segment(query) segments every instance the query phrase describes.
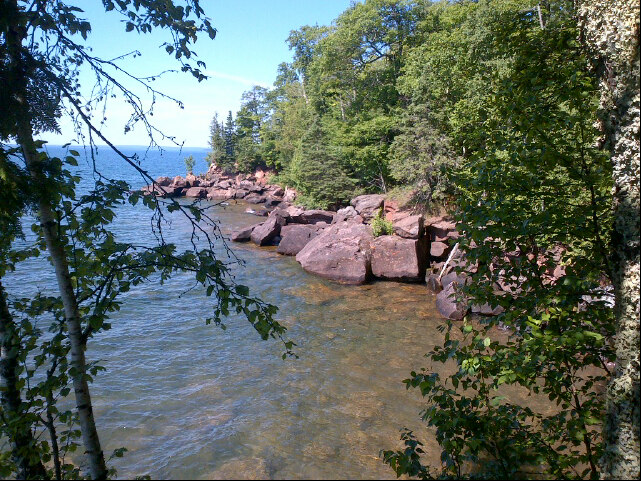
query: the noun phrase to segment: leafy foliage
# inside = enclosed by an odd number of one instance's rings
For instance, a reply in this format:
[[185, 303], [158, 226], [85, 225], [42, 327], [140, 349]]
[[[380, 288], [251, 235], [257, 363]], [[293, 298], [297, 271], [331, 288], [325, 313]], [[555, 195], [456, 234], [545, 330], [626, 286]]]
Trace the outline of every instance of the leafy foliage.
[[382, 213], [382, 209], [379, 209], [375, 216], [372, 219], [371, 224], [372, 232], [374, 237], [378, 237], [382, 235], [392, 235], [394, 232], [394, 227], [392, 222], [385, 219]]

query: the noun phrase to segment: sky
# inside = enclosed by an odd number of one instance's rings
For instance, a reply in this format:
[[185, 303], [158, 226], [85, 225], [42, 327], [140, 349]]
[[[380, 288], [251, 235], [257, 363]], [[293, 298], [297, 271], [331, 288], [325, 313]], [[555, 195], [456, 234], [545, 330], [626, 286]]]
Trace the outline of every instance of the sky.
[[[155, 126], [188, 147], [207, 147], [211, 119], [216, 112], [224, 119], [230, 109], [234, 114], [239, 109], [241, 94], [255, 85], [271, 87], [276, 78], [277, 66], [292, 59], [292, 53], [285, 42], [290, 31], [305, 25], [328, 25], [351, 5], [349, 0], [201, 0], [201, 5], [217, 31], [216, 39], [212, 40], [202, 34], [194, 48], [200, 60], [204, 61], [209, 79], [199, 83], [188, 73], [167, 73], [153, 83], [154, 88], [185, 103], [182, 110], [171, 101], [162, 99], [157, 101], [152, 119]], [[86, 43], [91, 46], [94, 56], [111, 59], [135, 50], [141, 51], [141, 57], [123, 59], [119, 65], [137, 75], [149, 75], [181, 67], [160, 45], [170, 39], [167, 32], [159, 31], [146, 35], [125, 31], [121, 16], [114, 12], [105, 13], [99, 0], [83, 0], [75, 3], [85, 11], [80, 15], [91, 22], [92, 30]], [[149, 141], [146, 131], [138, 127], [125, 134], [124, 125], [129, 117], [127, 105], [120, 99], [110, 99], [106, 109], [106, 120], [101, 130], [115, 145], [147, 145]], [[51, 144], [58, 145], [76, 140], [71, 121], [63, 119], [61, 123], [62, 135], [46, 134], [41, 136]], [[80, 79], [86, 96], [93, 82], [88, 75], [83, 75]], [[161, 145], [174, 145], [158, 136], [156, 140]], [[136, 92], [144, 93], [139, 87], [135, 87]]]

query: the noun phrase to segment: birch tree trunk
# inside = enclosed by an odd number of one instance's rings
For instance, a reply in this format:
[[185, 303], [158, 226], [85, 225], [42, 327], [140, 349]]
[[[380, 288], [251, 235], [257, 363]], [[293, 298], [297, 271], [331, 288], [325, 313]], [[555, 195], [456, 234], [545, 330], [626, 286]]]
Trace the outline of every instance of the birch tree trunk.
[[[85, 344], [83, 340], [81, 320], [64, 247], [57, 235], [58, 223], [51, 206], [45, 198], [41, 197], [38, 201], [38, 212], [40, 223], [48, 252], [55, 270], [59, 293], [62, 299], [70, 344], [71, 360], [71, 374], [85, 453], [88, 459], [90, 474], [92, 479], [107, 479], [107, 470], [95, 423], [87, 378], [87, 372], [85, 354]], [[36, 185], [44, 185], [45, 180], [42, 175], [37, 153], [29, 125], [21, 125], [19, 131], [18, 138], [28, 170]]]
[[[21, 148], [26, 166], [34, 184], [40, 188], [33, 190], [41, 192], [37, 201], [39, 219], [48, 252], [55, 270], [59, 293], [62, 299], [70, 344], [71, 360], [71, 372], [81, 432], [89, 466], [91, 479], [107, 479], [107, 470], [95, 424], [87, 379], [87, 372], [85, 356], [85, 344], [83, 340], [81, 320], [63, 242], [58, 236], [58, 222], [46, 190], [47, 180], [33, 137], [31, 109], [27, 101], [27, 77], [26, 53], [22, 46], [27, 30], [21, 25], [16, 25], [7, 32], [7, 45], [10, 58], [11, 82], [13, 92], [19, 109], [15, 129], [17, 141]], [[15, 0], [11, 6], [15, 9], [15, 13], [20, 11]]]
[[639, 373], [640, 369], [640, 296], [640, 226], [639, 91], [639, 18], [640, 10], [638, 0], [580, 0], [579, 11], [583, 39], [594, 58], [601, 81], [601, 125], [604, 135], [604, 147], [610, 150], [613, 168], [615, 221], [613, 237], [613, 261], [617, 333], [615, 343], [617, 358], [616, 370], [607, 392], [607, 416], [604, 429], [605, 451], [601, 461], [603, 479], [640, 479], [640, 445], [639, 441], [640, 417]]
[[14, 434], [10, 436], [12, 457], [17, 469], [16, 475], [17, 479], [46, 479], [46, 471], [40, 459], [30, 459], [29, 454], [33, 452], [32, 447], [35, 442], [30, 425], [21, 418], [22, 412], [22, 401], [19, 388], [17, 384], [18, 378], [17, 370], [18, 366], [19, 340], [15, 324], [7, 305], [5, 291], [0, 282], [0, 400], [2, 407], [3, 421]]

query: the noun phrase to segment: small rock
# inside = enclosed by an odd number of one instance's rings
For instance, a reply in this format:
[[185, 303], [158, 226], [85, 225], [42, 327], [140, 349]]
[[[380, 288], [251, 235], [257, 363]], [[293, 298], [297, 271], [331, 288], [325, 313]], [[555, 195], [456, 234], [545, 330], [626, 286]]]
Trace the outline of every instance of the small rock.
[[430, 246], [430, 255], [435, 258], [439, 258], [443, 257], [447, 255], [449, 249], [448, 245], [442, 242], [432, 242]]
[[443, 290], [443, 287], [440, 280], [439, 279], [437, 274], [429, 273], [431, 274], [427, 274], [426, 279], [427, 288], [432, 292], [437, 294]]

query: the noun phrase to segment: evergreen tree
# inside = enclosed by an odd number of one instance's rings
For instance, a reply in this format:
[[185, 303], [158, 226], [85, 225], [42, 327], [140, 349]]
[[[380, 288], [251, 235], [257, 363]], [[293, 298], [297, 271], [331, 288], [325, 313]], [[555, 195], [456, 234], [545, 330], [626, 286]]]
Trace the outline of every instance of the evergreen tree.
[[210, 136], [209, 140], [210, 152], [207, 154], [206, 159], [209, 165], [219, 165], [226, 154], [225, 144], [224, 127], [223, 123], [218, 118], [218, 113], [215, 113], [210, 125]]
[[299, 202], [310, 207], [327, 208], [332, 208], [342, 205], [355, 195], [356, 181], [350, 177], [341, 165], [339, 151], [334, 147], [330, 146], [324, 133], [319, 119], [315, 118], [301, 140], [300, 144], [295, 153], [290, 167], [284, 176], [297, 190], [300, 195]]

